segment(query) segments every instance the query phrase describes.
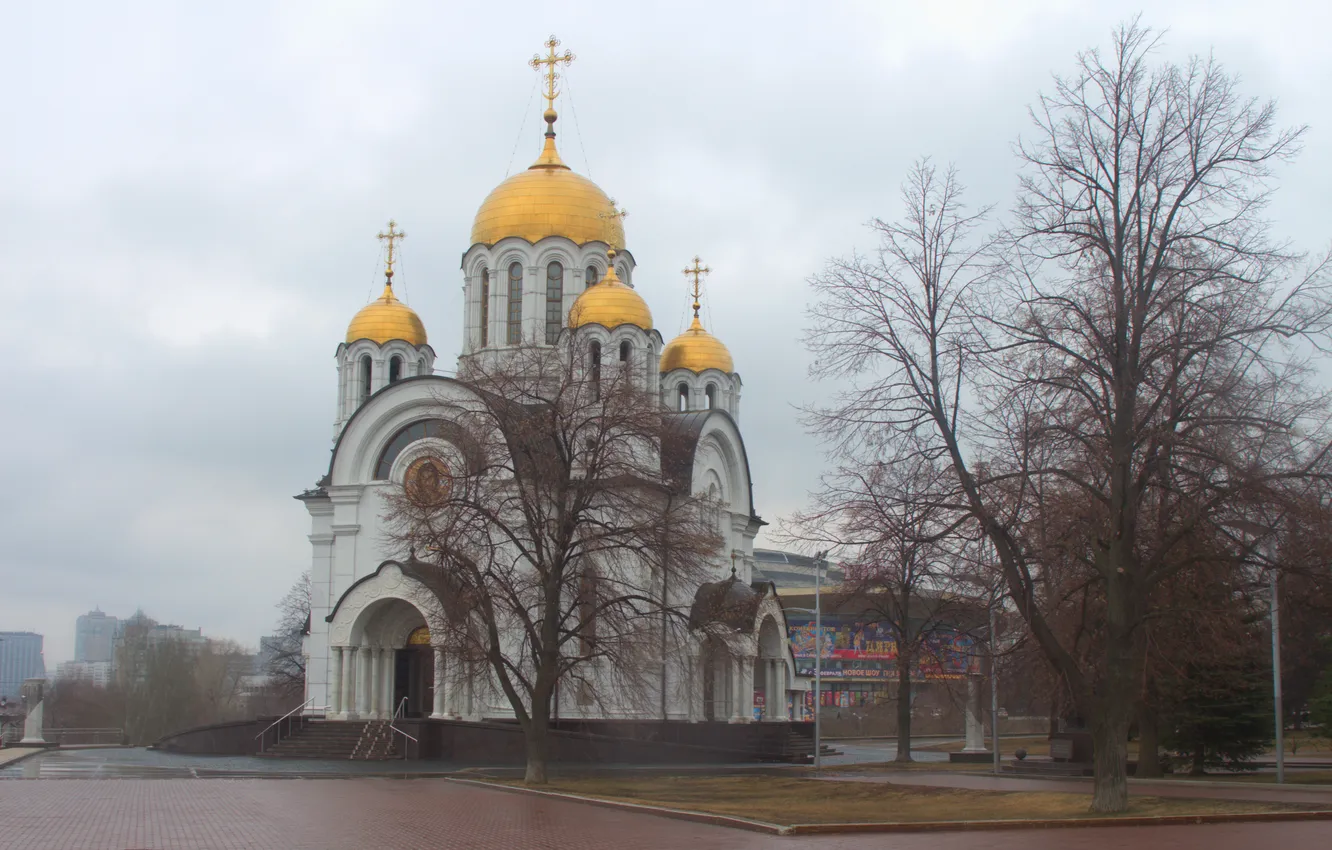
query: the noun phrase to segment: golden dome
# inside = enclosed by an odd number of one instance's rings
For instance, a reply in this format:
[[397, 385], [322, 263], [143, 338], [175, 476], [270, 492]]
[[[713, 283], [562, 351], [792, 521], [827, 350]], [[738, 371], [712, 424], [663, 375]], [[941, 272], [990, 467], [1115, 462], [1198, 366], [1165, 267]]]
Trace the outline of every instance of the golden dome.
[[426, 329], [416, 312], [395, 297], [389, 280], [380, 297], [361, 309], [352, 320], [346, 333], [346, 342], [351, 343], [361, 339], [367, 339], [380, 344], [393, 340], [403, 340], [414, 346], [426, 345], [427, 341]]
[[[610, 198], [593, 181], [571, 171], [561, 160], [555, 146], [553, 130], [548, 130], [542, 154], [530, 168], [505, 180], [488, 195], [476, 214], [471, 235], [471, 243], [492, 245], [506, 237], [520, 237], [534, 243], [547, 236], [563, 236], [580, 245], [597, 241], [607, 242], [611, 249], [624, 248], [623, 225]], [[546, 114], [548, 123], [553, 123], [553, 109]]]
[[607, 273], [603, 280], [588, 288], [575, 300], [568, 317], [568, 327], [575, 328], [590, 324], [598, 324], [608, 328], [614, 328], [624, 324], [632, 324], [645, 330], [652, 329], [652, 317], [646, 302], [634, 289], [622, 283], [616, 274], [612, 251]]
[[735, 372], [733, 360], [726, 346], [718, 339], [704, 329], [696, 314], [689, 328], [666, 345], [661, 354], [659, 369], [662, 374], [682, 367], [697, 374], [707, 369], [717, 369], [728, 374]]

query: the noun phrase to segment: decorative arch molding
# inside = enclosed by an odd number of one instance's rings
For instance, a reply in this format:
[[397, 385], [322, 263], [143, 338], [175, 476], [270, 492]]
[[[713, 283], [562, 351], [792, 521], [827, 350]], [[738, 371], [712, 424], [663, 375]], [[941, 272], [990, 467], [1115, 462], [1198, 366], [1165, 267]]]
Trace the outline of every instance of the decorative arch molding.
[[[433, 637], [445, 634], [446, 626], [439, 602], [425, 584], [403, 572], [402, 566], [396, 561], [390, 560], [382, 563], [376, 571], [352, 584], [337, 602], [327, 617], [330, 646], [356, 646], [366, 644], [366, 627], [373, 621], [373, 615], [382, 611], [393, 599], [411, 606], [420, 614]], [[380, 636], [379, 643], [394, 647], [405, 643], [407, 636], [418, 624], [408, 620], [399, 620]]]
[[455, 379], [434, 375], [422, 375], [403, 379], [376, 392], [352, 414], [339, 434], [332, 453], [328, 474], [331, 485], [366, 484], [374, 481], [374, 467], [383, 449], [400, 429], [422, 419], [435, 418], [447, 419], [450, 402], [466, 405], [476, 401], [472, 391]]

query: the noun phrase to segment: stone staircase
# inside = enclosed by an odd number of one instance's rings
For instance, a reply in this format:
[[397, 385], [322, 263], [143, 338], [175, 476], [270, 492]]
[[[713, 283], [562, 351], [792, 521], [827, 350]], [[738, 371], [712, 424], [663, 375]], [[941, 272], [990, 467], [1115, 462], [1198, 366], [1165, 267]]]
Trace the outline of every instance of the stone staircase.
[[402, 754], [396, 749], [395, 734], [388, 721], [370, 721], [365, 724], [365, 728], [350, 757], [354, 760], [384, 760], [401, 758]]
[[342, 721], [310, 720], [295, 729], [292, 734], [270, 747], [262, 755], [269, 757], [340, 760], [385, 759], [402, 758], [394, 746], [393, 735], [386, 721]]

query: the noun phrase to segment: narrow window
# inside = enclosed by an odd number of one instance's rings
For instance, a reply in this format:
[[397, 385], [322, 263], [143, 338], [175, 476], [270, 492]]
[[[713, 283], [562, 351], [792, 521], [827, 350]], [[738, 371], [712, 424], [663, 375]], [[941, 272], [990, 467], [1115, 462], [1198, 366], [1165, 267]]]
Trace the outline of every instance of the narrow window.
[[520, 263], [516, 262], [509, 267], [508, 311], [507, 320], [507, 341], [509, 345], [518, 344], [521, 340], [522, 302], [522, 284], [523, 270]]
[[589, 347], [589, 368], [592, 384], [593, 400], [599, 400], [600, 396], [601, 360], [602, 350], [600, 342], [593, 341]]
[[595, 265], [589, 265], [585, 271], [585, 288], [590, 288], [598, 282], [598, 271]]
[[360, 402], [363, 403], [367, 400], [371, 392], [372, 361], [369, 355], [363, 355], [360, 360]]
[[714, 409], [716, 406], [716, 397], [717, 389], [715, 384], [709, 383], [705, 389], [706, 401], [708, 409]]
[[488, 269], [483, 269], [481, 273], [480, 300], [480, 343], [483, 348], [488, 345], [490, 285]]
[[422, 375], [427, 374], [426, 360], [423, 357], [418, 364], [418, 370], [417, 374]]
[[546, 343], [551, 346], [556, 342], [563, 324], [563, 266], [558, 262], [552, 262], [548, 265], [547, 274], [546, 301]]
[[630, 362], [631, 346], [630, 342], [626, 340], [621, 342], [619, 350], [619, 361], [627, 366]]
[[678, 409], [681, 411], [687, 411], [689, 408], [689, 390], [687, 384], [682, 382], [678, 386]]
[[401, 378], [402, 366], [402, 358], [395, 356], [390, 359], [389, 368], [389, 384], [395, 383]]

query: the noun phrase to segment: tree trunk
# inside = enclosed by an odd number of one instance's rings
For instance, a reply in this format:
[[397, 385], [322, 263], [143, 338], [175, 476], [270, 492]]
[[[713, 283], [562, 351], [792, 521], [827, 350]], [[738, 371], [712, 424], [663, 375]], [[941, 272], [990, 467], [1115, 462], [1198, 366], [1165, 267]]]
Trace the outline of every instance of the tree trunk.
[[1094, 749], [1094, 778], [1092, 811], [1099, 813], [1117, 813], [1125, 811], [1128, 806], [1127, 763], [1127, 738], [1132, 712], [1131, 700], [1124, 691], [1116, 691], [1112, 684], [1093, 717], [1092, 730]]
[[1139, 752], [1135, 776], [1139, 778], [1158, 778], [1162, 776], [1162, 768], [1159, 753], [1159, 730], [1155, 710], [1144, 702], [1139, 707], [1138, 719], [1139, 731]]
[[549, 755], [549, 723], [546, 717], [538, 717], [535, 711], [529, 725], [526, 736], [527, 761], [524, 782], [528, 784], [546, 784], [548, 780], [547, 775], [547, 767]]
[[897, 722], [896, 762], [912, 762], [911, 750], [911, 731], [912, 709], [911, 703], [912, 685], [910, 674], [910, 658], [899, 652], [898, 663]]
[[1192, 754], [1192, 763], [1190, 773], [1191, 776], [1201, 776], [1205, 775], [1205, 746], [1199, 742], [1194, 748]]

